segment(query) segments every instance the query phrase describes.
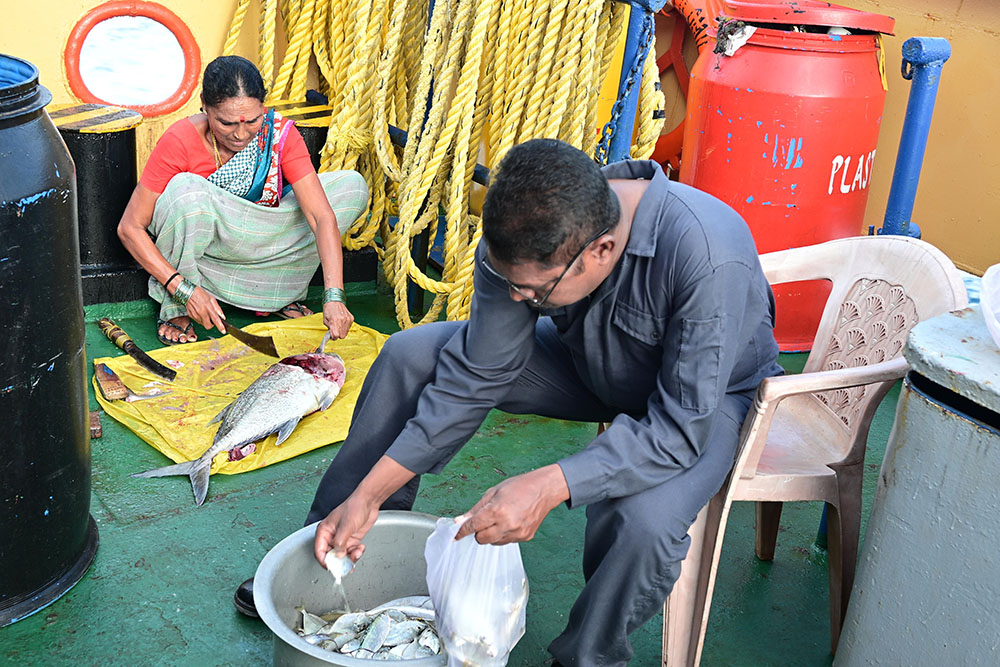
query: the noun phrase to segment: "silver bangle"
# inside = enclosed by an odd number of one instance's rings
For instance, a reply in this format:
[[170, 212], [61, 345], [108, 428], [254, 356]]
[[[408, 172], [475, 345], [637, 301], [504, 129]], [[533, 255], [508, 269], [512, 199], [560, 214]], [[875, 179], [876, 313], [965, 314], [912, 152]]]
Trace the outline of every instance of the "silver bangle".
[[344, 289], [336, 287], [333, 287], [324, 289], [323, 299], [323, 303], [338, 302], [346, 305], [346, 295]]
[[192, 296], [196, 286], [186, 278], [183, 278], [172, 296], [173, 300], [183, 305], [186, 305], [190, 298]]

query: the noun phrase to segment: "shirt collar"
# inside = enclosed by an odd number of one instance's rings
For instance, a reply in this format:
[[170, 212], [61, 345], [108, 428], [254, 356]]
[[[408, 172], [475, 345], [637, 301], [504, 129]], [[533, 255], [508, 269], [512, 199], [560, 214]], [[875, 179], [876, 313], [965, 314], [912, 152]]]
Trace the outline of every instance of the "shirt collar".
[[654, 257], [660, 224], [660, 217], [657, 213], [670, 182], [659, 163], [651, 160], [625, 160], [602, 167], [602, 172], [608, 180], [618, 179], [649, 180], [650, 184], [640, 200], [634, 212], [628, 241], [625, 252], [644, 257]]

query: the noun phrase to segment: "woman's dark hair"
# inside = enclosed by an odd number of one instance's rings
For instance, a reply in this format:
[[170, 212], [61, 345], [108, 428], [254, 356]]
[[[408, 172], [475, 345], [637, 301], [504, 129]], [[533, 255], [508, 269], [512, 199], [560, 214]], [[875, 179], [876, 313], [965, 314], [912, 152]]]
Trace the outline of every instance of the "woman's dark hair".
[[620, 216], [619, 204], [600, 168], [588, 155], [564, 142], [553, 139], [534, 139], [513, 147], [494, 170], [483, 207], [483, 233], [493, 256], [502, 262], [511, 263], [536, 262], [552, 265], [566, 261], [578, 250], [578, 246], [605, 227], [614, 229]]
[[221, 56], [210, 62], [205, 69], [202, 84], [202, 101], [205, 106], [215, 106], [227, 99], [235, 97], [254, 97], [263, 103], [265, 98], [265, 88], [260, 72], [252, 62], [240, 56]]

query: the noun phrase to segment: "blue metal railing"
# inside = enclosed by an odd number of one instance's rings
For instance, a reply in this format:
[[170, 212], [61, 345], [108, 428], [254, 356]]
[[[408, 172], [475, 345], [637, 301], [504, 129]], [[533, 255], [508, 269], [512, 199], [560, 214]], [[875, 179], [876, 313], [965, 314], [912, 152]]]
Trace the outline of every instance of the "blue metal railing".
[[612, 116], [604, 130], [603, 138], [596, 157], [603, 164], [627, 159], [629, 155], [640, 90], [640, 82], [643, 64], [654, 41], [654, 14], [664, 6], [666, 0], [619, 0], [630, 4], [630, 14], [617, 99], [612, 111]]
[[951, 48], [947, 39], [933, 37], [915, 37], [907, 40], [902, 46], [902, 78], [912, 81], [901, 138], [883, 225], [879, 233], [920, 237], [919, 227], [911, 221], [915, 197], [925, 150], [942, 67], [951, 55]]

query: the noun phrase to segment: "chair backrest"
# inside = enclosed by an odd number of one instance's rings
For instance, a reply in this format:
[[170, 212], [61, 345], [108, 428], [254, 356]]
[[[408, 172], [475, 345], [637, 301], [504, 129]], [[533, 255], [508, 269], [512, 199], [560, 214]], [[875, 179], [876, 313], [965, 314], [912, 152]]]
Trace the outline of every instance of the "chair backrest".
[[[761, 255], [761, 263], [771, 284], [803, 280], [822, 279], [831, 281], [832, 287], [813, 346], [803, 372], [807, 372], [866, 366], [893, 359], [900, 355], [910, 329], [918, 322], [967, 305], [967, 292], [958, 270], [945, 254], [926, 242], [902, 236], [867, 236], [848, 238]], [[863, 386], [818, 393], [815, 397], [837, 416], [848, 431], [874, 407], [869, 404], [884, 393]]]

